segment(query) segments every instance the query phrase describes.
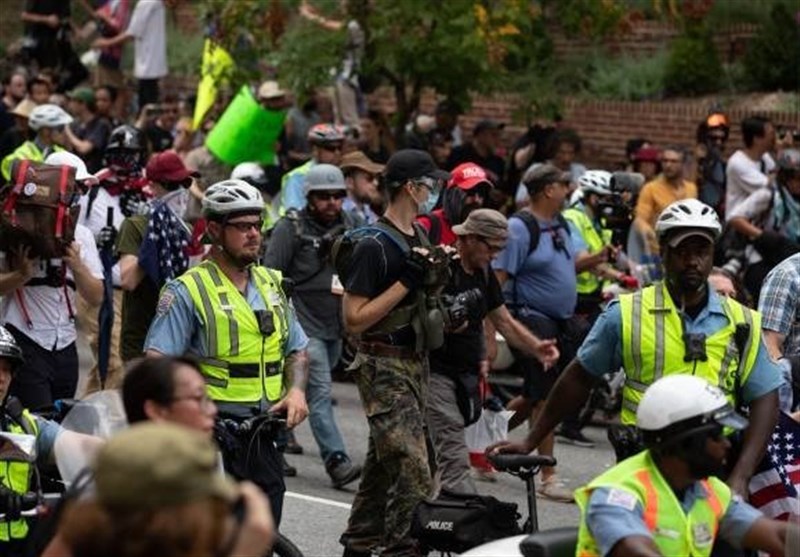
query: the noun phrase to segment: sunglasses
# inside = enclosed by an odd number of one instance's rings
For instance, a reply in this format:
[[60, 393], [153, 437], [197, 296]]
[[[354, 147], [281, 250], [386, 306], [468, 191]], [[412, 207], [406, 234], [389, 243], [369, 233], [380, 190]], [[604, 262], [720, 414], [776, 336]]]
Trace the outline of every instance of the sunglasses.
[[313, 194], [315, 198], [321, 201], [340, 200], [344, 199], [346, 196], [346, 192], [342, 191], [334, 191], [330, 192], [314, 192]]
[[253, 228], [256, 232], [260, 232], [263, 226], [263, 220], [257, 220], [259, 221], [235, 222], [228, 222], [223, 225], [227, 227], [231, 227], [235, 229], [241, 233], [247, 233]]
[[500, 245], [491, 243], [484, 237], [478, 236], [478, 241], [485, 245], [491, 254], [496, 254], [500, 252], [505, 249], [505, 245]]
[[438, 193], [441, 189], [442, 184], [440, 180], [427, 176], [423, 176], [410, 181], [416, 186], [426, 188], [432, 193]]

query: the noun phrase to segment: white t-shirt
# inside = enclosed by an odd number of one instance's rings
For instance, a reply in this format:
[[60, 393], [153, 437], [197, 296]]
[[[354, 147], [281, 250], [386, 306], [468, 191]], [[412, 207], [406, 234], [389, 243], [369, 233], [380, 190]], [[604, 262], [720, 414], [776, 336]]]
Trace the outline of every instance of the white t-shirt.
[[[728, 221], [736, 217], [743, 217], [749, 222], [761, 226], [760, 222], [754, 222], [761, 219], [769, 210], [772, 203], [773, 189], [766, 187], [762, 187], [751, 194], [742, 201], [730, 212], [726, 212]], [[750, 264], [754, 264], [759, 262], [763, 259], [759, 252], [749, 243], [745, 248], [745, 255]]]
[[730, 220], [732, 212], [752, 193], [768, 184], [770, 179], [768, 175], [775, 167], [775, 163], [769, 154], [764, 154], [761, 161], [754, 161], [741, 150], [737, 150], [728, 160], [726, 168], [727, 183], [726, 188], [726, 220]]
[[[70, 318], [70, 307], [74, 316], [76, 309], [76, 301], [75, 290], [69, 286], [57, 287], [39, 285], [24, 287], [18, 291], [4, 296], [0, 309], [0, 323], [12, 325], [46, 350], [61, 350], [76, 340], [75, 322]], [[93, 277], [102, 280], [103, 271], [95, 241], [91, 231], [81, 224], [77, 224], [75, 230], [75, 240], [80, 247], [80, 257]], [[33, 278], [46, 278], [46, 262], [40, 262], [39, 268]], [[9, 272], [7, 257], [3, 253], [0, 257], [0, 271]], [[30, 325], [19, 303], [20, 296], [24, 301], [24, 305], [30, 320]], [[69, 282], [74, 281], [72, 271], [67, 267], [66, 277]]]
[[168, 73], [166, 49], [166, 23], [165, 8], [162, 0], [139, 0], [134, 10], [126, 33], [135, 37], [134, 76], [138, 79], [155, 79], [163, 77]]

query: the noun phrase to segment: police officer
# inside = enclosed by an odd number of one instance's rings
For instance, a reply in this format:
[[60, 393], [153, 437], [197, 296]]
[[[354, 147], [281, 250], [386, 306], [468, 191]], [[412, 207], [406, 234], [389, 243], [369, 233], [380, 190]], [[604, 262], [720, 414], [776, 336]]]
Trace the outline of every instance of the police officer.
[[293, 208], [298, 209], [304, 208], [306, 202], [304, 191], [305, 176], [315, 164], [329, 164], [338, 165], [341, 161], [345, 138], [344, 129], [337, 125], [324, 123], [315, 125], [308, 131], [308, 140], [312, 147], [312, 155], [310, 160], [284, 175], [281, 186], [281, 209], [286, 210]]
[[357, 479], [361, 473], [361, 468], [353, 464], [347, 453], [344, 441], [336, 423], [331, 402], [331, 370], [337, 363], [341, 354], [343, 333], [341, 315], [342, 286], [330, 259], [330, 249], [335, 238], [354, 226], [351, 214], [342, 211], [342, 204], [347, 192], [343, 174], [337, 167], [327, 164], [317, 164], [306, 174], [307, 207], [299, 211], [292, 209], [276, 225], [271, 235], [264, 261], [266, 266], [280, 271], [294, 282], [292, 297], [303, 329], [309, 337], [309, 382], [306, 394], [310, 413], [310, 424], [327, 472], [335, 487], [339, 488]]
[[10, 182], [13, 162], [19, 160], [28, 160], [41, 163], [50, 153], [64, 150], [61, 144], [67, 144], [67, 139], [64, 131], [66, 126], [73, 122], [73, 118], [59, 106], [51, 104], [44, 104], [32, 109], [28, 122], [29, 128], [35, 132], [35, 137], [25, 142], [14, 151], [3, 159], [0, 168], [4, 181]]
[[[4, 328], [0, 326], [0, 431], [18, 434], [28, 434], [36, 437], [37, 457], [41, 463], [52, 457], [52, 448], [59, 431], [58, 424], [35, 417], [22, 407], [18, 399], [8, 395], [14, 375], [24, 362], [22, 351], [12, 335]], [[3, 472], [0, 476], [0, 512], [4, 513], [8, 512], [8, 507], [18, 495], [24, 494], [34, 489], [34, 465], [26, 462], [0, 462]], [[26, 520], [21, 518], [5, 518], [0, 521], [0, 556], [18, 557], [26, 555], [26, 538], [29, 532], [29, 526]]]
[[784, 555], [789, 524], [765, 518], [761, 513], [735, 496], [731, 489], [715, 476], [722, 473], [731, 444], [723, 433], [724, 428], [742, 430], [748, 422], [734, 410], [723, 391], [701, 378], [689, 375], [671, 375], [655, 381], [643, 395], [635, 416], [647, 449], [619, 463], [576, 492], [576, 499], [582, 513], [577, 550], [579, 556], [645, 556], [710, 555], [717, 535], [732, 546], [763, 550], [772, 555]]
[[[240, 180], [225, 180], [206, 189], [202, 202], [212, 246], [209, 259], [164, 286], [145, 344], [147, 356], [190, 354], [199, 359], [210, 397], [217, 403], [221, 415], [235, 418], [246, 418], [266, 411], [286, 413], [287, 425], [291, 428], [304, 420], [308, 412], [305, 397], [308, 364], [306, 349], [308, 341], [281, 287], [281, 272], [255, 265], [260, 253], [263, 200], [258, 189]], [[280, 519], [284, 487], [280, 455], [273, 443], [258, 443], [255, 450], [245, 452], [243, 465], [245, 476], [267, 492], [277, 524]]]
[[727, 483], [737, 494], [746, 495], [746, 485], [762, 456], [777, 420], [779, 388], [783, 382], [780, 369], [769, 357], [761, 338], [761, 315], [731, 299], [721, 298], [707, 284], [713, 261], [713, 245], [721, 230], [719, 219], [711, 208], [695, 199], [676, 201], [666, 208], [658, 218], [656, 230], [660, 244], [666, 279], [636, 293], [623, 295], [601, 314], [577, 354], [549, 395], [543, 411], [524, 441], [520, 443], [503, 443], [490, 447], [490, 451], [527, 453], [534, 449], [548, 432], [585, 402], [596, 378], [623, 365], [626, 374], [621, 417], [622, 424], [633, 425], [637, 409], [645, 389], [660, 377], [673, 374], [693, 374], [721, 387], [727, 398], [735, 406], [750, 405], [750, 423], [744, 433], [739, 456], [732, 466]]
[[[430, 274], [432, 250], [422, 229], [414, 222], [449, 174], [438, 169], [428, 153], [416, 150], [400, 150], [391, 157], [382, 176], [382, 186], [389, 200], [386, 212], [376, 225], [384, 231], [364, 238], [354, 247], [350, 268], [343, 279], [344, 290], [343, 305], [344, 323], [349, 333], [359, 335], [358, 352], [351, 367], [369, 423], [369, 444], [363, 474], [346, 529], [340, 540], [345, 547], [344, 555], [351, 557], [370, 555], [373, 548], [384, 547], [382, 555], [417, 555], [417, 549], [409, 534], [412, 510], [430, 491], [431, 481], [423, 429], [428, 373], [427, 350], [431, 347], [416, 325], [428, 315], [419, 305], [426, 302], [425, 284]], [[400, 242], [406, 245], [406, 250], [399, 249]]]

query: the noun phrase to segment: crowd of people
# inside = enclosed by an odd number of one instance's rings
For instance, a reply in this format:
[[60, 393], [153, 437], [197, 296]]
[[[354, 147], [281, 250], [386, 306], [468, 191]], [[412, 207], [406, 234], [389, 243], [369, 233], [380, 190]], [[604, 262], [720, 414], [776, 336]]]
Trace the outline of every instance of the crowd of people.
[[[603, 376], [624, 369], [619, 425], [612, 428], [621, 465], [576, 492], [552, 466], [542, 468], [538, 496], [579, 506], [585, 512], [578, 541], [585, 554], [670, 554], [690, 529], [667, 504], [650, 517], [651, 492], [630, 483], [636, 469], [668, 482], [690, 520], [711, 520], [700, 554], [708, 554], [719, 525], [727, 525], [718, 545], [776, 548], [785, 531], [775, 526], [748, 537], [740, 525], [759, 524], [759, 513], [731, 500], [748, 496], [748, 483], [762, 460], [781, 413], [800, 422], [800, 152], [794, 146], [798, 135], [756, 115], [740, 121], [743, 144], [729, 156], [729, 118], [718, 110], [709, 114], [686, 145], [659, 145], [644, 137], [628, 141], [625, 161], [605, 169], [581, 161], [582, 138], [559, 119], [534, 124], [505, 151], [501, 141], [505, 123], [486, 118], [463, 130], [459, 105], [442, 98], [432, 114], [416, 113], [401, 138], [393, 136], [385, 113], [365, 107], [357, 88], [357, 51], [333, 91], [355, 99], [346, 116], [328, 91], [289, 92], [270, 79], [251, 89], [260, 110], [286, 113], [271, 163], [246, 160], [227, 165], [206, 142], [220, 113], [212, 110], [195, 130], [193, 99], [159, 89], [166, 72], [164, 10], [168, 0], [102, 2], [95, 12], [100, 58], [93, 74], [62, 73], [66, 12], [56, 3], [30, 1], [25, 13], [28, 64], [6, 68], [0, 105], [0, 298], [0, 389], [3, 430], [36, 435], [42, 459], [50, 458], [58, 424], [35, 416], [62, 401], [104, 389], [120, 389], [129, 423], [144, 422], [105, 445], [95, 466], [97, 498], [68, 506], [47, 555], [145, 555], [174, 545], [177, 554], [255, 555], [267, 550], [281, 521], [286, 477], [298, 474], [287, 454], [303, 452], [290, 431], [307, 417], [326, 473], [335, 489], [359, 483], [342, 543], [346, 557], [418, 554], [409, 526], [415, 505], [442, 492], [478, 493], [477, 480], [492, 480], [492, 470], [471, 468], [464, 430], [481, 418], [487, 381], [499, 350], [510, 346], [522, 387], [505, 405], [513, 414], [508, 429], [530, 424], [525, 440], [494, 445], [487, 451], [555, 455], [555, 439], [593, 450], [578, 413]], [[355, 462], [336, 417], [331, 373], [342, 365], [355, 384], [370, 428], [366, 461]], [[708, 396], [712, 407], [665, 423], [642, 420], [650, 386], [670, 377], [693, 378], [681, 386], [689, 398]], [[0, 555], [23, 555], [29, 531], [25, 518], [0, 520]], [[1, 489], [20, 496], [34, 488], [31, 466], [14, 464]], [[722, 425], [742, 429], [727, 467], [718, 467], [719, 447]], [[120, 68], [121, 48], [134, 39], [136, 95], [129, 91]], [[280, 417], [286, 427], [225, 430], [267, 413]], [[90, 345], [94, 362], [78, 362], [78, 336]], [[217, 449], [226, 473], [244, 482], [237, 487], [218, 474]], [[333, 26], [303, 2], [304, 17]], [[749, 423], [727, 418], [734, 410], [747, 412]], [[662, 534], [665, 525], [677, 529], [676, 540]], [[90, 370], [78, 391], [81, 364]], [[162, 520], [185, 516], [166, 529]], [[133, 534], [144, 541], [122, 547]]]

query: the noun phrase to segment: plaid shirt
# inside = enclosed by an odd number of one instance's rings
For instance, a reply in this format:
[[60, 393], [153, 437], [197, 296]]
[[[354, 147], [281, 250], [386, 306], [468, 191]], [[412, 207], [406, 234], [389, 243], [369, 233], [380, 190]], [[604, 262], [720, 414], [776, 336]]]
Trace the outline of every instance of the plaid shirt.
[[762, 328], [776, 332], [786, 336], [784, 344], [784, 355], [800, 355], [800, 254], [790, 257], [774, 268], [767, 276], [762, 286], [759, 303], [759, 310], [762, 314]]

